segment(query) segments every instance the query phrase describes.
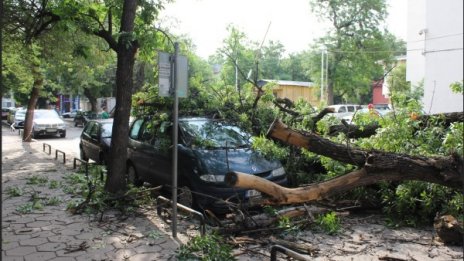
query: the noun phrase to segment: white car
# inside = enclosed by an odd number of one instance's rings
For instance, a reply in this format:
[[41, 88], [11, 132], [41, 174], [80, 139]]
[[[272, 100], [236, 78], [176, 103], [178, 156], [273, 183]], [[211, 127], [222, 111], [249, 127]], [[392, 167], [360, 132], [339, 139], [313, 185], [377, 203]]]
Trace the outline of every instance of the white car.
[[13, 122], [14, 120], [14, 128], [24, 128], [24, 123], [27, 109], [19, 109], [15, 111]]
[[38, 137], [40, 135], [58, 135], [63, 138], [66, 137], [66, 125], [64, 121], [63, 121], [55, 110], [38, 109], [34, 110], [33, 129], [32, 133], [34, 138]]
[[338, 118], [341, 119], [343, 119], [352, 116], [358, 109], [362, 109], [360, 105], [352, 104], [339, 104], [337, 105], [331, 105], [327, 107], [335, 109], [333, 115]]

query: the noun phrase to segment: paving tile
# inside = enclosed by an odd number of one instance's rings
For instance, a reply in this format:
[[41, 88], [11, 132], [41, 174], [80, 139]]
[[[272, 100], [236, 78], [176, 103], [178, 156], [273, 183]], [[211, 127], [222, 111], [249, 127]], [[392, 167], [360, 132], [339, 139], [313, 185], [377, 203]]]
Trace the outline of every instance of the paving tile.
[[9, 256], [11, 255], [5, 256], [2, 254], [2, 259], [0, 260], [9, 261], [24, 261], [24, 257], [22, 256]]
[[41, 228], [33, 227], [26, 227], [24, 228], [18, 229], [13, 232], [18, 235], [31, 234], [38, 232], [42, 231], [41, 230]]
[[13, 230], [17, 230], [26, 228], [26, 224], [24, 223], [13, 223], [9, 224], [4, 227], [1, 228], [6, 229], [8, 228]]
[[47, 243], [39, 245], [36, 247], [38, 252], [56, 251], [62, 249], [64, 249], [66, 246], [67, 245], [63, 243], [59, 243], [56, 242], [52, 243]]
[[39, 238], [32, 238], [27, 240], [23, 240], [19, 241], [19, 244], [22, 246], [36, 246], [41, 245], [48, 242], [48, 240], [47, 238], [43, 238], [37, 237]]
[[15, 248], [19, 246], [19, 243], [16, 241], [4, 241], [6, 240], [2, 241], [2, 250], [4, 251]]
[[47, 261], [51, 259], [56, 257], [56, 256], [55, 252], [38, 252], [34, 253], [27, 255], [24, 257], [25, 261]]
[[11, 223], [21, 224], [19, 223], [25, 224], [26, 224], [26, 225], [30, 223], [35, 222], [35, 217], [29, 216], [25, 217], [27, 216], [21, 216], [21, 217], [17, 219], [13, 222]]
[[67, 236], [57, 235], [48, 238], [50, 242], [65, 242], [71, 244], [75, 244], [76, 240], [74, 237], [70, 236]]
[[61, 235], [64, 236], [74, 236], [78, 235], [82, 233], [81, 229], [65, 229], [61, 230]]
[[7, 256], [23, 256], [36, 252], [36, 248], [32, 246], [18, 246], [18, 247], [8, 250], [4, 251]]
[[34, 221], [36, 222], [27, 223], [26, 226], [30, 228], [38, 228], [42, 227], [49, 226], [51, 225], [50, 221]]
[[116, 250], [116, 252], [109, 252], [105, 255], [107, 256], [112, 260], [127, 260], [125, 259], [133, 260], [130, 258], [136, 254], [136, 253], [134, 250], [130, 249], [118, 249], [120, 250]]
[[166, 260], [159, 257], [163, 256], [157, 253], [145, 253], [143, 254], [137, 254], [131, 257], [130, 260], [133, 261], [140, 261], [157, 260]]
[[91, 240], [95, 238], [96, 237], [97, 237], [101, 236], [95, 233], [89, 232], [80, 233], [80, 232], [73, 236], [77, 239], [84, 240]]
[[[48, 260], [51, 261], [75, 261], [77, 260], [73, 257], [55, 257], [55, 258]], [[86, 259], [87, 261], [91, 259]]]
[[141, 245], [134, 248], [133, 248], [136, 253], [140, 254], [144, 253], [157, 252], [162, 250], [162, 247], [161, 247], [157, 245], [152, 245], [144, 244], [146, 245]]
[[5, 240], [10, 242], [14, 241], [18, 241], [25, 240], [32, 238], [32, 235], [30, 234], [25, 234], [17, 235], [9, 233], [7, 234], [2, 234], [2, 240]]

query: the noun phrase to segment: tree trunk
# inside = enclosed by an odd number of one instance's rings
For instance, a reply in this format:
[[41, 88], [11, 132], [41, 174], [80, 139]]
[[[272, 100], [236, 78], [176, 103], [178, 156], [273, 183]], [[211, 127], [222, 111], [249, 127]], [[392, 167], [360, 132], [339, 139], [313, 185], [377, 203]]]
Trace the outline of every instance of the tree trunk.
[[270, 181], [251, 175], [235, 172], [227, 173], [226, 182], [231, 186], [254, 189], [260, 191], [272, 197], [258, 203], [263, 204], [293, 204], [313, 201], [344, 192], [360, 186], [364, 186], [384, 181], [418, 180], [442, 185], [464, 191], [463, 159], [457, 156], [429, 158], [377, 151], [368, 151], [337, 144], [322, 138], [312, 133], [298, 132], [290, 129], [277, 119], [272, 125], [267, 136], [278, 139], [288, 144], [305, 148], [314, 153], [332, 158], [332, 159], [358, 166], [358, 170], [352, 172], [327, 181], [303, 187], [290, 189], [282, 187]]
[[[128, 38], [121, 36], [118, 41], [116, 81], [116, 102], [115, 115], [113, 125], [113, 134], [111, 144], [111, 148], [109, 163], [108, 175], [105, 186], [105, 190], [112, 193], [118, 193], [126, 190], [126, 181], [125, 177], [126, 171], [126, 153], [128, 141], [129, 125], [129, 119], [131, 107], [131, 100], [133, 85], [133, 79], [132, 79], [136, 50], [137, 52], [137, 45], [134, 41], [128, 42]], [[137, 2], [134, 0], [125, 0], [124, 4], [120, 31], [126, 33], [133, 33]]]
[[30, 142], [33, 136], [33, 124], [34, 110], [37, 104], [38, 99], [40, 94], [40, 90], [43, 86], [43, 80], [44, 82], [43, 76], [40, 69], [40, 62], [37, 62], [39, 58], [35, 57], [32, 62], [31, 70], [34, 80], [33, 85], [28, 103], [27, 110], [24, 123], [23, 136], [23, 142]]
[[97, 103], [97, 98], [93, 94], [90, 89], [86, 88], [84, 88], [84, 95], [88, 98], [90, 103], [91, 103], [91, 111], [96, 112], [98, 112]]

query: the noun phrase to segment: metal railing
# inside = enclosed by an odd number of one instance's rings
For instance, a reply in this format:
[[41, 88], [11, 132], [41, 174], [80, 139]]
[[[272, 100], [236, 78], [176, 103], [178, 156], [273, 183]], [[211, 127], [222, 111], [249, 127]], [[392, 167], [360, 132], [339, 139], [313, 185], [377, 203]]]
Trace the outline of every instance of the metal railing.
[[43, 152], [45, 152], [45, 148], [48, 147], [48, 154], [51, 155], [51, 145], [44, 143], [43, 144]]
[[66, 162], [66, 156], [65, 152], [64, 152], [60, 150], [55, 150], [55, 160], [59, 159], [58, 158], [58, 155], [59, 153], [63, 155], [63, 164], [67, 163]]
[[[206, 232], [205, 224], [206, 224], [205, 220], [204, 215], [197, 211], [190, 208], [179, 203], [177, 203], [177, 208], [183, 211], [190, 213], [200, 221], [200, 232], [201, 236], [204, 236]], [[157, 212], [158, 216], [161, 216], [161, 211], [163, 207], [163, 205], [159, 202], [162, 201], [166, 203], [170, 203], [172, 206], [172, 200], [166, 198], [162, 196], [158, 196], [156, 200], [157, 208]]]

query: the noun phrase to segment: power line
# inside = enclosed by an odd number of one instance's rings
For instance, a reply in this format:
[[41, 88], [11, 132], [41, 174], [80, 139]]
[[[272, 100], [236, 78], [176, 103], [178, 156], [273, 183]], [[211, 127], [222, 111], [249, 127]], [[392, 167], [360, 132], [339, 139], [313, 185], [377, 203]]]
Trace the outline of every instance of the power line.
[[430, 40], [440, 39], [443, 38], [447, 38], [457, 36], [463, 35], [463, 33], [457, 33], [455, 34], [451, 34], [439, 36], [433, 37], [427, 37], [424, 39], [416, 40], [412, 41], [408, 41], [407, 43], [411, 43], [422, 42]]
[[[378, 51], [367, 51], [369, 50], [361, 51], [349, 51], [337, 50], [331, 49], [333, 50], [327, 49], [328, 52], [337, 53], [401, 53], [405, 52], [401, 50], [396, 51], [392, 50]], [[430, 50], [426, 50], [425, 52], [424, 48], [409, 49], [405, 50], [406, 52], [417, 51], [424, 51], [425, 53], [434, 52], [441, 52], [452, 51], [463, 50], [462, 46], [461, 48], [454, 48], [444, 49]]]

